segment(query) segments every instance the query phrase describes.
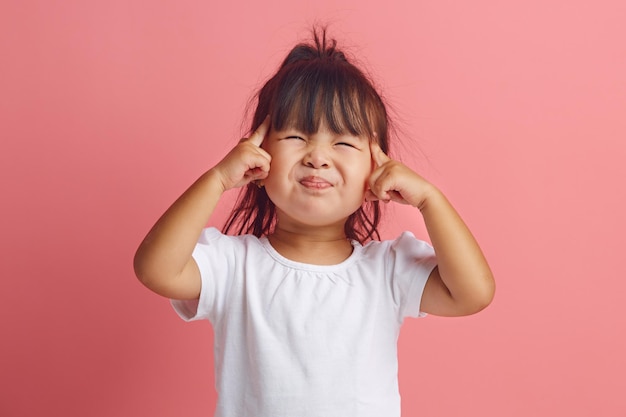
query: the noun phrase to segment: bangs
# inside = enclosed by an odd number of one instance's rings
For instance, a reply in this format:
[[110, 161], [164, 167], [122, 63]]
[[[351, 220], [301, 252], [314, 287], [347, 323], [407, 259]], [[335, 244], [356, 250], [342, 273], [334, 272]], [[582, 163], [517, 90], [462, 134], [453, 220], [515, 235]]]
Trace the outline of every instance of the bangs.
[[380, 126], [381, 120], [386, 120], [384, 105], [379, 97], [362, 74], [347, 66], [307, 61], [302, 61], [292, 66], [282, 74], [278, 74], [280, 81], [270, 104], [270, 110], [272, 127], [276, 130], [292, 128], [307, 134], [313, 134], [323, 126], [336, 134], [347, 134], [372, 138], [375, 132], [386, 131], [386, 126]]

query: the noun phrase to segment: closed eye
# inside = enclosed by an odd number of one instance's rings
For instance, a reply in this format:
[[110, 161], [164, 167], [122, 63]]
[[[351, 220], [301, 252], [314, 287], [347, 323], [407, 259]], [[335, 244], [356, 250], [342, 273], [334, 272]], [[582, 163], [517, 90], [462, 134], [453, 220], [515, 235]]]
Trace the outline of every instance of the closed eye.
[[357, 147], [352, 144], [347, 142], [338, 142], [336, 145], [344, 146], [352, 148], [356, 148]]
[[298, 136], [287, 136], [286, 139], [294, 139], [305, 140], [302, 137]]

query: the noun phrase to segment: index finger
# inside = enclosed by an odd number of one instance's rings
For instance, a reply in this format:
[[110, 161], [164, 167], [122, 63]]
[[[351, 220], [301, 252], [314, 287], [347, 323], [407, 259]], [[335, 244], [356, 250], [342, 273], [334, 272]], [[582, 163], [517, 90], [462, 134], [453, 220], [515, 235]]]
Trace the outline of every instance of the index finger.
[[255, 145], [260, 147], [269, 129], [270, 123], [270, 119], [269, 114], [263, 122], [253, 133], [247, 140]]
[[377, 141], [370, 141], [370, 150], [372, 157], [372, 159], [377, 167], [379, 167], [390, 160], [391, 160], [384, 152], [380, 147]]

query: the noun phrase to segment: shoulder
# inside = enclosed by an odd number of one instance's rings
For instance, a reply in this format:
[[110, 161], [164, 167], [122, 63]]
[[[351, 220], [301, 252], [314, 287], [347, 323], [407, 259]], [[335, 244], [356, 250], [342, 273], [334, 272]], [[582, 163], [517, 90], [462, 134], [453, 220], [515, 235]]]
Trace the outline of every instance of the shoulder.
[[253, 235], [227, 235], [212, 226], [202, 230], [193, 253], [194, 258], [198, 264], [209, 263], [215, 265], [221, 265], [238, 264], [243, 257], [266, 252], [260, 239]]
[[218, 248], [237, 247], [261, 247], [262, 245], [260, 239], [253, 235], [226, 235], [214, 227], [208, 227], [203, 229], [198, 240], [198, 245], [213, 246]]
[[418, 239], [410, 232], [404, 232], [395, 239], [369, 242], [362, 249], [362, 258], [368, 259], [370, 264], [380, 265], [384, 268], [385, 274], [392, 280], [401, 280], [406, 279], [411, 281], [415, 279], [427, 279], [429, 275], [436, 265], [437, 261], [433, 247], [426, 242]]
[[406, 230], [393, 240], [371, 241], [364, 245], [362, 250], [365, 256], [376, 256], [403, 255], [410, 256], [414, 258], [429, 258], [434, 256], [434, 250], [431, 245], [424, 241], [417, 239], [414, 234]]
[[388, 286], [390, 297], [397, 309], [399, 319], [401, 320], [405, 317], [420, 317], [420, 302], [425, 285], [437, 263], [434, 250], [427, 242], [417, 239], [412, 232], [404, 232], [395, 239], [369, 242], [363, 248], [363, 257], [370, 260], [368, 264], [380, 272]]

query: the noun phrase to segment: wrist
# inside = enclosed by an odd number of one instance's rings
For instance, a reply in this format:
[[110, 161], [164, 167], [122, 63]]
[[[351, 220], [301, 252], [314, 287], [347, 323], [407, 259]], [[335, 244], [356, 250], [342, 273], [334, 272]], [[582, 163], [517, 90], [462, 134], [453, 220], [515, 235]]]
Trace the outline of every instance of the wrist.
[[214, 167], [207, 171], [200, 177], [199, 182], [201, 182], [212, 192], [216, 192], [220, 194], [220, 195], [229, 189], [230, 187], [227, 186], [224, 181], [223, 176], [219, 171], [219, 170]]
[[445, 201], [445, 197], [441, 191], [438, 188], [429, 183], [424, 192], [423, 197], [416, 207], [423, 213], [428, 210], [431, 206], [436, 205], [441, 201]]

